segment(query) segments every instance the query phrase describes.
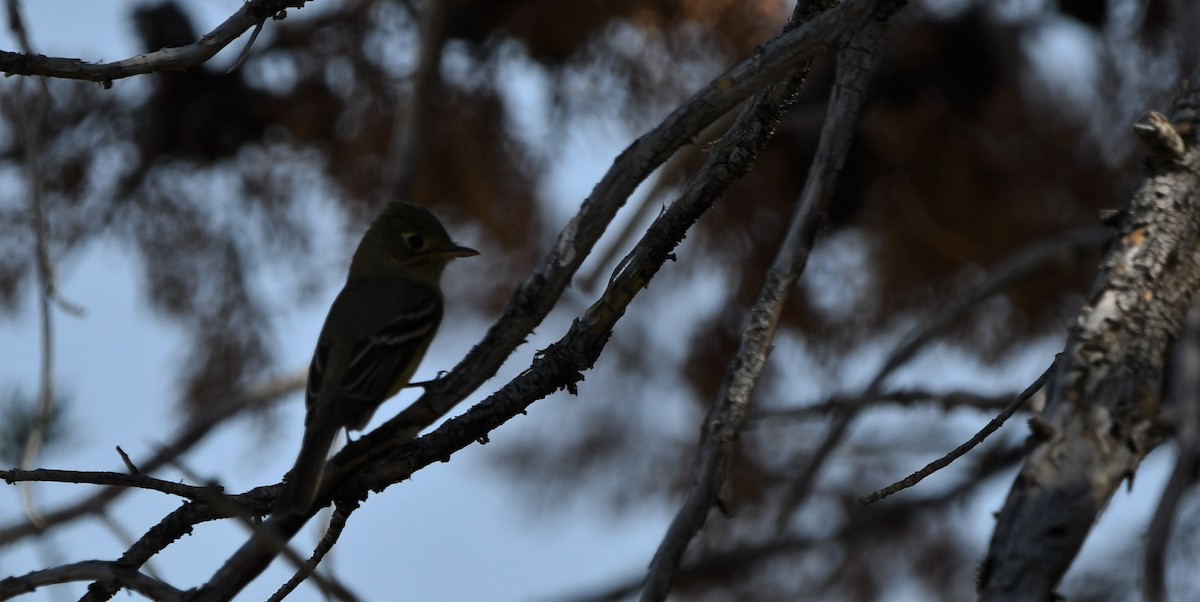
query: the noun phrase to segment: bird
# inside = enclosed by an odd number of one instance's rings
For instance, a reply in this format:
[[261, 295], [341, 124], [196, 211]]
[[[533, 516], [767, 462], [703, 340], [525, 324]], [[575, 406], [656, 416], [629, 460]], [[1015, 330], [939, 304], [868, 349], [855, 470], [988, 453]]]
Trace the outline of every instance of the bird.
[[407, 202], [391, 201], [367, 228], [351, 260], [347, 280], [330, 307], [310, 363], [305, 394], [306, 408], [305, 426], [301, 449], [276, 501], [276, 513], [307, 514], [315, 500], [329, 450], [340, 429], [362, 430], [380, 405], [406, 387], [438, 330], [443, 314], [442, 272], [450, 260], [478, 255], [478, 251], [454, 243], [439, 220], [425, 208]]

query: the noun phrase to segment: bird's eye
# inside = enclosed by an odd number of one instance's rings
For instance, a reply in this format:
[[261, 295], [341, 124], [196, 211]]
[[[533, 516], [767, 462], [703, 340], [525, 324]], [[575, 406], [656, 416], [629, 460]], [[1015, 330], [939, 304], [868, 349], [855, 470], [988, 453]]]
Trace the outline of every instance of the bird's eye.
[[403, 239], [406, 245], [413, 251], [420, 251], [426, 247], [426, 241], [420, 234], [410, 234], [412, 233], [404, 235]]

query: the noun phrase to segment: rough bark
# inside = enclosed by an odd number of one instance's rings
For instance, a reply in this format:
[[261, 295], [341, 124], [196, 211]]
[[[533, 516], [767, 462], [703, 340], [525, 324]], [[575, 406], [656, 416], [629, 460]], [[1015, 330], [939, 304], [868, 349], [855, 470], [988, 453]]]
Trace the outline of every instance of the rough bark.
[[1192, 295], [1200, 280], [1200, 154], [1195, 137], [1200, 91], [1186, 88], [1177, 101], [1171, 121], [1156, 112], [1145, 115], [1134, 128], [1150, 150], [1146, 177], [1118, 218], [1118, 231], [1110, 244], [1091, 294], [1071, 325], [1043, 416], [1031, 419], [1030, 453], [1002, 508], [980, 576], [979, 598], [988, 602], [1048, 600], [1113, 493], [1129, 477], [1160, 438], [1155, 428], [1162, 385], [1164, 361], [1169, 345], [1182, 328]]

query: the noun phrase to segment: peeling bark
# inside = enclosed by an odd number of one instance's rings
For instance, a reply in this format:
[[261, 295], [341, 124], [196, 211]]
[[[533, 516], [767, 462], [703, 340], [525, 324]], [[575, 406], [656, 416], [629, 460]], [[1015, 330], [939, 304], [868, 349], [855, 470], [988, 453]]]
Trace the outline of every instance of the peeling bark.
[[1002, 508], [979, 579], [979, 599], [991, 602], [1049, 600], [1100, 513], [1121, 483], [1132, 478], [1141, 460], [1160, 440], [1155, 428], [1168, 346], [1182, 329], [1191, 298], [1200, 281], [1200, 153], [1195, 136], [1200, 90], [1184, 89], [1170, 120], [1157, 113], [1148, 114], [1135, 123], [1135, 131], [1149, 149], [1146, 178], [1119, 217], [1118, 232], [1110, 244], [1091, 295], [1071, 325], [1044, 415], [1031, 420], [1031, 451]]

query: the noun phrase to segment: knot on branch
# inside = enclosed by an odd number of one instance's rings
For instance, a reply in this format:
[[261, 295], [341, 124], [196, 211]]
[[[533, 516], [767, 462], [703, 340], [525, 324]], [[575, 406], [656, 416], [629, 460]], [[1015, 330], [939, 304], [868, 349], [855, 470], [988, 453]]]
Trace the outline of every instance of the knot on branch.
[[1147, 146], [1153, 157], [1162, 160], [1177, 161], [1182, 158], [1186, 150], [1186, 144], [1182, 136], [1190, 130], [1190, 124], [1186, 123], [1182, 125], [1183, 132], [1178, 128], [1164, 115], [1155, 111], [1150, 111], [1140, 116], [1133, 126], [1135, 133], [1143, 143]]

